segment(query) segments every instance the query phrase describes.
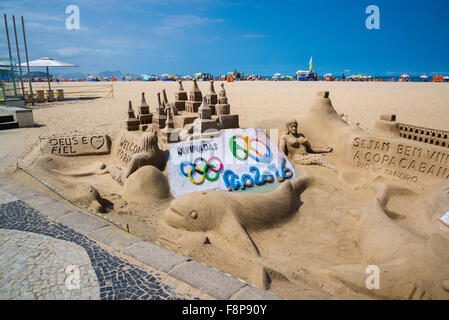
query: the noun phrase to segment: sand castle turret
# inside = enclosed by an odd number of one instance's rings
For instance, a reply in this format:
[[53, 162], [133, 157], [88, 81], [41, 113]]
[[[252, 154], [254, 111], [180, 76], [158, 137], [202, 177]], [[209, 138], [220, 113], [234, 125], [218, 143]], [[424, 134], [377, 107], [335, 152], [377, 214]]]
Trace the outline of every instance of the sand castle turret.
[[206, 96], [205, 98], [204, 96], [203, 102], [199, 108], [198, 111], [198, 117], [193, 123], [194, 132], [201, 133], [205, 132], [205, 131], [210, 129], [214, 129], [218, 130], [218, 125], [216, 121], [212, 119], [211, 110], [211, 109], [208, 105]]
[[166, 116], [167, 118], [164, 129], [161, 132], [162, 141], [165, 143], [169, 143], [178, 142], [179, 140], [179, 131], [175, 129], [173, 119], [173, 115], [170, 108], [167, 109], [167, 114]]
[[193, 85], [192, 89], [189, 93], [189, 100], [185, 102], [186, 110], [187, 111], [193, 113], [194, 113], [198, 112], [198, 108], [199, 108], [202, 102], [202, 94], [198, 86], [197, 81], [195, 78], [193, 81]]
[[129, 101], [128, 114], [128, 118], [126, 121], [126, 127], [127, 131], [138, 131], [139, 129], [139, 121], [135, 116], [134, 110], [133, 110], [131, 101]]
[[218, 101], [218, 97], [215, 91], [214, 86], [214, 80], [210, 80], [210, 84], [209, 93], [206, 95], [207, 101], [208, 104], [211, 109], [212, 115], [214, 115], [216, 114], [215, 105], [216, 105]]
[[224, 129], [239, 128], [239, 116], [236, 114], [230, 114], [230, 105], [226, 96], [226, 92], [224, 88], [224, 84], [221, 82], [221, 89], [219, 93], [218, 102], [215, 107], [217, 116], [218, 116], [217, 120], [219, 124], [219, 129]]
[[218, 103], [215, 107], [217, 116], [230, 114], [230, 106], [228, 103], [228, 98], [226, 97], [226, 93], [224, 87], [224, 83], [221, 83], [221, 89], [219, 92]]
[[335, 110], [329, 97], [329, 91], [318, 91], [316, 98], [311, 108], [311, 113], [316, 115], [322, 118], [323, 116], [327, 118], [326, 120], [328, 120], [339, 123], [342, 125], [346, 126], [346, 123]]
[[152, 121], [152, 113], [151, 115], [149, 106], [146, 101], [144, 92], [142, 92], [142, 97], [141, 104], [138, 109], [138, 121], [139, 119], [141, 129], [144, 131], [147, 129], [149, 123], [150, 125]]
[[158, 107], [156, 108], [156, 112], [154, 116], [153, 117], [153, 123], [156, 124], [159, 129], [160, 129], [164, 128], [165, 124], [167, 118], [165, 108], [162, 102], [161, 101], [161, 92], [157, 93], [158, 99]]
[[378, 135], [382, 136], [391, 137], [400, 137], [400, 131], [399, 124], [396, 120], [396, 115], [394, 114], [382, 114], [379, 120], [375, 121], [373, 132]]
[[175, 92], [175, 100], [174, 105], [176, 108], [176, 109], [180, 111], [185, 110], [185, 104], [188, 99], [187, 93], [184, 89], [182, 84], [182, 80], [178, 79], [179, 86], [178, 90], [179, 91]]
[[166, 91], [165, 89], [162, 90], [163, 96], [163, 103], [166, 108], [169, 104], [167, 96]]

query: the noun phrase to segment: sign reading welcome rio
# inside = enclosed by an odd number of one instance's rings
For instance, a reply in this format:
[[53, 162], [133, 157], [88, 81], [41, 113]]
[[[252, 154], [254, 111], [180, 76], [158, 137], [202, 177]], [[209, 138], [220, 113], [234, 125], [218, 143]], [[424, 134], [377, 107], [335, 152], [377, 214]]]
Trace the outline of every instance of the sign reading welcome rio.
[[210, 190], [268, 192], [274, 190], [283, 180], [295, 178], [295, 173], [292, 165], [269, 138], [263, 129], [230, 129], [221, 131], [221, 138], [209, 139], [177, 144], [170, 148], [170, 156], [168, 164], [168, 176], [172, 194], [176, 197], [186, 193]]

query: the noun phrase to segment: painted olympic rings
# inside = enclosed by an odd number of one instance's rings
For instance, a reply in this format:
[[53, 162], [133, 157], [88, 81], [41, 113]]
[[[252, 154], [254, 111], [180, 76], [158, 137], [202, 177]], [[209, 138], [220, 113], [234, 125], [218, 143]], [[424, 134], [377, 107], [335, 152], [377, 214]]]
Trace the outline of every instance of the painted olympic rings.
[[[239, 160], [243, 161], [250, 157], [257, 162], [269, 162], [271, 157], [271, 151], [268, 145], [259, 139], [255, 138], [249, 139], [249, 136], [235, 135], [229, 139], [229, 146], [232, 153], [235, 158]], [[266, 152], [259, 152], [258, 146], [254, 147], [254, 141], [258, 145], [262, 145]], [[237, 143], [238, 138], [244, 140], [244, 147]], [[244, 156], [239, 155], [238, 151], [242, 151]]]
[[[223, 164], [221, 160], [217, 157], [213, 156], [206, 161], [203, 157], [196, 158], [193, 163], [185, 161], [181, 163], [179, 167], [180, 173], [182, 175], [189, 178], [189, 179], [193, 184], [198, 185], [203, 183], [205, 179], [209, 181], [216, 181], [219, 177], [219, 172], [223, 169]], [[196, 180], [192, 177], [195, 172], [200, 174], [201, 178], [198, 180]], [[216, 173], [212, 178], [208, 174], [208, 170]], [[202, 169], [198, 166], [198, 162], [204, 162]], [[185, 172], [185, 166], [190, 166], [189, 172]], [[217, 161], [219, 165], [218, 166], [211, 163], [213, 160]]]

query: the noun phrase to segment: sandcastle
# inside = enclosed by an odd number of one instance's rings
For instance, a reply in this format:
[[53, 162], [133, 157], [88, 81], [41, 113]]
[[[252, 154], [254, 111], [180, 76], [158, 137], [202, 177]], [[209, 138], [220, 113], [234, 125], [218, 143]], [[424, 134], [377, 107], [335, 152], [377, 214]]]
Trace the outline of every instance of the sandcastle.
[[163, 143], [173, 143], [178, 142], [187, 134], [193, 134], [190, 139], [200, 139], [206, 137], [212, 137], [220, 135], [220, 130], [238, 128], [239, 126], [239, 116], [236, 114], [230, 114], [230, 105], [222, 82], [221, 89], [218, 96], [215, 92], [213, 79], [210, 81], [209, 92], [204, 98], [195, 79], [193, 82], [193, 86], [188, 100], [180, 79], [179, 82], [179, 88], [175, 95], [175, 102], [168, 102], [167, 94], [165, 89], [157, 93], [157, 100], [158, 104], [154, 113], [150, 113], [150, 107], [146, 101], [144, 92], [142, 94], [141, 103], [138, 109], [138, 114], [136, 118], [130, 101], [128, 111], [128, 119], [126, 122], [126, 127], [127, 131], [158, 131]]
[[206, 96], [206, 100], [208, 105], [211, 110], [211, 114], [214, 115], [216, 114], [215, 106], [217, 103], [218, 102], [217, 95], [215, 92], [214, 85], [214, 80], [210, 80], [210, 85], [209, 92]]
[[[113, 147], [109, 149], [108, 137], [96, 134], [73, 137], [51, 137], [40, 143], [42, 158], [30, 162], [29, 170], [55, 185], [66, 194], [76, 193], [76, 198], [94, 211], [101, 211], [130, 225], [131, 232], [138, 229], [161, 244], [254, 284], [290, 298], [361, 298], [404, 299], [410, 298], [449, 299], [449, 225], [441, 219], [449, 209], [449, 171], [448, 132], [401, 123], [394, 114], [381, 114], [370, 131], [349, 124], [335, 111], [328, 91], [319, 91], [309, 111], [293, 113], [265, 127], [285, 132], [274, 139], [258, 125], [238, 129], [238, 115], [232, 115], [223, 84], [214, 99], [214, 83], [210, 81], [209, 94], [203, 96], [194, 81], [193, 100], [181, 100], [186, 96], [175, 94], [175, 103], [168, 102], [166, 91], [159, 92], [156, 109], [150, 108], [143, 93], [136, 113], [129, 101], [126, 129], [113, 139]], [[366, 286], [368, 264], [380, 267], [380, 290], [369, 290]], [[183, 110], [180, 103], [196, 102], [199, 95], [202, 100], [196, 111]], [[180, 143], [182, 131], [192, 133], [193, 139]], [[89, 157], [72, 159], [81, 155], [96, 156], [94, 164]], [[111, 206], [102, 205], [103, 200], [111, 201]]]
[[164, 128], [167, 117], [166, 115], [165, 108], [162, 103], [160, 93], [157, 93], [158, 101], [158, 105], [156, 109], [156, 112], [153, 118], [154, 128], [156, 129], [160, 129]]
[[185, 107], [187, 112], [194, 113], [196, 113], [202, 102], [202, 98], [203, 98], [202, 94], [198, 86], [197, 81], [195, 78], [193, 81], [193, 85], [192, 89], [189, 93], [189, 97], [188, 101], [185, 102]]
[[150, 112], [149, 106], [146, 101], [145, 99], [145, 95], [142, 91], [142, 97], [141, 104], [139, 107], [138, 117], [140, 124], [140, 130], [145, 131], [152, 122], [152, 115]]
[[182, 80], [178, 80], [179, 86], [179, 88], [177, 92], [175, 92], [175, 100], [174, 104], [175, 108], [179, 111], [181, 111], [185, 110], [186, 107], [185, 104], [188, 99], [187, 93], [184, 89], [182, 84]]
[[126, 127], [127, 131], [138, 131], [139, 129], [140, 122], [139, 121], [136, 117], [133, 109], [131, 101], [129, 101], [128, 114], [128, 118], [126, 121]]

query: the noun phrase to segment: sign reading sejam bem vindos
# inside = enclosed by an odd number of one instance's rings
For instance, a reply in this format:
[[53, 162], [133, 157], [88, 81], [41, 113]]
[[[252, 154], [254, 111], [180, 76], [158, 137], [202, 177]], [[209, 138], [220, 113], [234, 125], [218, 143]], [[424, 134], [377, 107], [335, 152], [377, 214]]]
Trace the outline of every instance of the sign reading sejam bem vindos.
[[168, 177], [172, 194], [176, 197], [186, 193], [210, 190], [259, 192], [269, 192], [275, 189], [282, 181], [295, 178], [294, 168], [285, 156], [269, 138], [263, 129], [229, 129], [221, 131], [221, 137], [213, 139], [188, 142], [174, 145], [170, 148], [170, 157], [168, 163]]

